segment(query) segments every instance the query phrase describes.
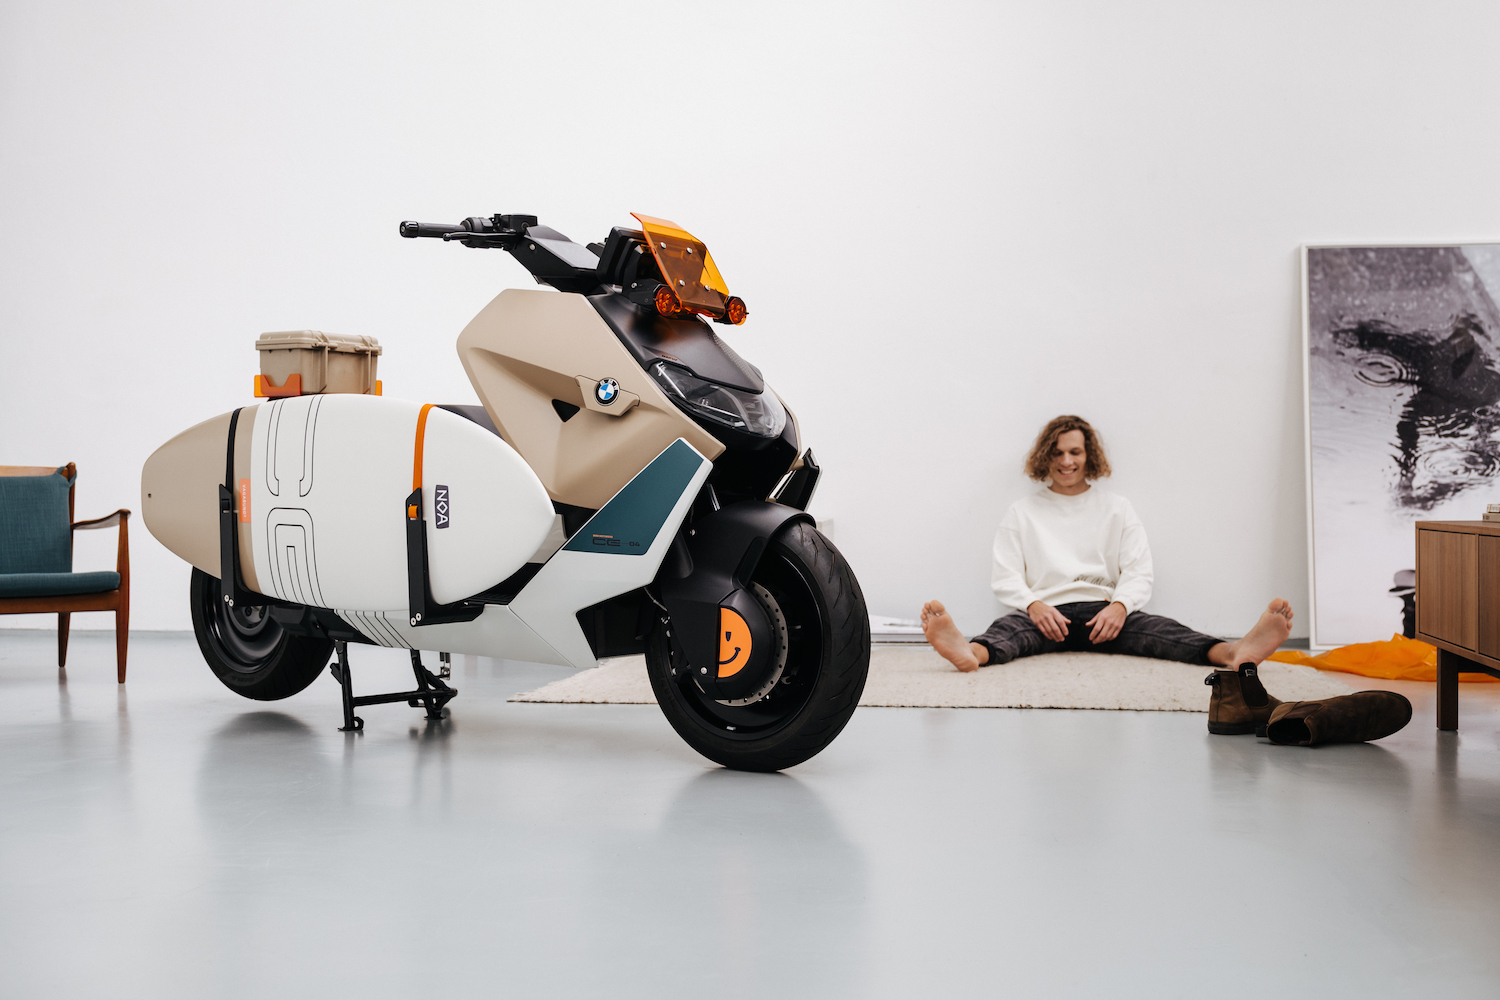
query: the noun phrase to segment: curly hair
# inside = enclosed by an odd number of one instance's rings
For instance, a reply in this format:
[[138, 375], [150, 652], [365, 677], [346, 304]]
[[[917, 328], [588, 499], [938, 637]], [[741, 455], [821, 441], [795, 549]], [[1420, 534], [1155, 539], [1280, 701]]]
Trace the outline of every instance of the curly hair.
[[1031, 479], [1041, 482], [1049, 478], [1053, 452], [1061, 435], [1076, 430], [1083, 434], [1085, 449], [1085, 478], [1091, 481], [1110, 476], [1111, 469], [1100, 437], [1086, 420], [1076, 415], [1061, 415], [1048, 422], [1039, 434], [1025, 462], [1024, 470]]

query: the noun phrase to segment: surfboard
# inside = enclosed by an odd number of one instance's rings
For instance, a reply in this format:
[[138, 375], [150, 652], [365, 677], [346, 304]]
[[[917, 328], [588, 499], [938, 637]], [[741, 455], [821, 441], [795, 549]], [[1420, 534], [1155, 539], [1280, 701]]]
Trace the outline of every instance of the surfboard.
[[342, 394], [295, 397], [261, 405], [254, 423], [248, 476], [255, 574], [263, 592], [287, 601], [334, 609], [391, 610], [408, 608], [405, 498], [419, 485], [422, 491], [432, 596], [438, 603], [452, 603], [484, 591], [512, 575], [541, 544], [553, 524], [553, 507], [541, 482], [511, 446], [486, 429], [447, 410], [383, 397]]
[[[491, 588], [515, 573], [540, 546], [554, 523], [554, 510], [544, 486], [517, 452], [489, 430], [447, 410], [392, 398], [352, 394], [326, 394], [286, 398], [242, 409], [237, 423], [234, 491], [245, 581], [252, 589], [286, 601], [329, 609], [406, 610], [409, 604], [406, 543], [407, 497], [420, 485], [427, 536], [430, 589], [437, 603], [454, 603]], [[153, 534], [175, 553], [217, 576], [217, 482], [223, 480], [228, 417], [205, 422], [162, 446], [143, 469], [143, 498]]]

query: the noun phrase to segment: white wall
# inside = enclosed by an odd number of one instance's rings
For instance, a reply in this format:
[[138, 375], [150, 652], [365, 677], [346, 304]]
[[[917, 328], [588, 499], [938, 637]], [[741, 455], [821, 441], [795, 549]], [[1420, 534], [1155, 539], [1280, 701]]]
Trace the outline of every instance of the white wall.
[[[988, 545], [1000, 512], [1028, 487], [1018, 464], [1038, 426], [1058, 412], [1081, 412], [1103, 430], [1117, 471], [1113, 486], [1133, 499], [1152, 537], [1159, 583], [1151, 608], [1215, 633], [1238, 633], [1272, 594], [1307, 601], [1297, 245], [1305, 241], [1500, 239], [1494, 48], [1500, 10], [1494, 3], [1085, 3], [776, 5], [239, 3], [48, 3], [0, 6], [0, 187], [4, 205], [0, 292], [0, 464], [79, 462], [79, 516], [138, 506], [138, 469], [152, 449], [189, 424], [249, 401], [258, 332], [307, 327], [379, 337], [386, 393], [427, 401], [473, 400], [451, 346], [460, 328], [498, 289], [530, 280], [506, 255], [397, 238], [397, 221], [528, 211], [580, 241], [598, 239], [635, 210], [675, 219], [706, 240], [753, 319], [731, 338], [793, 405], [827, 473], [817, 500], [878, 613], [914, 615], [922, 599], [941, 595], [970, 629], [989, 621]], [[133, 544], [135, 628], [188, 628], [187, 569], [136, 523]], [[107, 567], [111, 539], [83, 535], [78, 568]], [[49, 618], [15, 616], [0, 625], [46, 627]], [[90, 615], [77, 627], [109, 627], [109, 615]]]

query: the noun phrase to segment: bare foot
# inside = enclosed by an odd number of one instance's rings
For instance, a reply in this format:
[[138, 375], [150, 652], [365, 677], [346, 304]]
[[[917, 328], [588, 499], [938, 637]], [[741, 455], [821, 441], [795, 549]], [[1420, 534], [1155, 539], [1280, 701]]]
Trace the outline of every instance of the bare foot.
[[1267, 609], [1247, 635], [1231, 644], [1230, 667], [1236, 667], [1242, 663], [1251, 662], [1257, 665], [1274, 653], [1290, 634], [1293, 612], [1289, 603], [1282, 599], [1278, 598], [1271, 601]]
[[921, 614], [921, 622], [925, 637], [935, 650], [962, 672], [972, 672], [979, 668], [978, 660], [969, 647], [969, 641], [960, 631], [941, 602], [934, 600], [924, 604]]

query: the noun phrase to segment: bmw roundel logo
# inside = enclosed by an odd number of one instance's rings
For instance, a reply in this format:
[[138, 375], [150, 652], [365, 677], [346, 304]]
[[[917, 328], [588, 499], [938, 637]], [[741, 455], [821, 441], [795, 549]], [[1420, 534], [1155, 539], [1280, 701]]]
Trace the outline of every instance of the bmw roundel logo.
[[603, 405], [610, 405], [619, 396], [619, 386], [617, 381], [611, 378], [603, 378], [598, 381], [595, 390], [596, 400]]

